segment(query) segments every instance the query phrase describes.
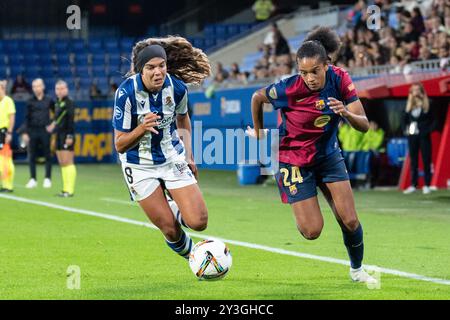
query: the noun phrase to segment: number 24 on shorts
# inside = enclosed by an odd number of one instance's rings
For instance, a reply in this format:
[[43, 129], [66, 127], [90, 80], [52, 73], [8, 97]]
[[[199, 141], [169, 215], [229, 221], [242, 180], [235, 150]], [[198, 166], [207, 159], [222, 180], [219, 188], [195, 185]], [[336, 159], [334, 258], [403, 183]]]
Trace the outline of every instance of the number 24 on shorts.
[[[291, 175], [288, 168], [282, 168], [281, 167], [280, 172], [283, 176], [283, 182], [284, 186], [289, 186], [298, 182], [298, 183], [302, 183], [303, 181], [303, 177], [302, 177], [300, 172], [300, 168], [296, 166], [292, 166], [290, 169], [291, 169]], [[290, 180], [289, 182], [289, 178], [290, 176]]]

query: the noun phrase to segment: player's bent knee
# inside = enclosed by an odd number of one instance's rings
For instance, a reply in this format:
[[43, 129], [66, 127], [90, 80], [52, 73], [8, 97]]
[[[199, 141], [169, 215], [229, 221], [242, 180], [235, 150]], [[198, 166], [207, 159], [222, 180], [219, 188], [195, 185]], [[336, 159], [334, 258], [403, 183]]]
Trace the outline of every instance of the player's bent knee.
[[304, 233], [302, 233], [303, 237], [307, 240], [314, 240], [320, 237], [321, 231], [322, 230], [317, 230], [319, 231], [312, 231]]
[[189, 227], [194, 230], [197, 231], [202, 231], [206, 229], [207, 227], [208, 219], [208, 215], [206, 210], [204, 211], [202, 211], [200, 215], [199, 215], [194, 219], [191, 220], [193, 221], [188, 222]]
[[356, 230], [357, 229], [359, 225], [359, 220], [355, 217], [354, 217], [347, 219], [343, 219], [343, 221], [342, 221], [344, 225], [347, 230], [348, 231], [352, 232]]
[[298, 229], [301, 235], [307, 240], [314, 240], [320, 237], [320, 236], [322, 229], [323, 228], [307, 229], [301, 229], [299, 226]]

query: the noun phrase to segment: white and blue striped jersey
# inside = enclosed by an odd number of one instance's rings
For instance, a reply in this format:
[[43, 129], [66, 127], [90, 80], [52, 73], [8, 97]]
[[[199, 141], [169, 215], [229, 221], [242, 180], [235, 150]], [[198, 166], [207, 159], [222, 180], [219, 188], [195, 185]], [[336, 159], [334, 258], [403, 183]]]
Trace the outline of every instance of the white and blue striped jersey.
[[123, 153], [119, 154], [120, 159], [122, 163], [149, 165], [157, 165], [169, 162], [184, 152], [184, 146], [176, 131], [176, 114], [187, 114], [187, 88], [183, 81], [174, 76], [167, 74], [163, 87], [159, 92], [152, 94], [145, 90], [140, 73], [127, 78], [119, 87], [116, 92], [113, 118], [112, 122], [114, 129], [124, 132], [130, 132], [143, 122], [145, 115], [151, 112], [158, 114], [161, 118], [157, 127], [158, 134], [147, 132], [135, 146]]

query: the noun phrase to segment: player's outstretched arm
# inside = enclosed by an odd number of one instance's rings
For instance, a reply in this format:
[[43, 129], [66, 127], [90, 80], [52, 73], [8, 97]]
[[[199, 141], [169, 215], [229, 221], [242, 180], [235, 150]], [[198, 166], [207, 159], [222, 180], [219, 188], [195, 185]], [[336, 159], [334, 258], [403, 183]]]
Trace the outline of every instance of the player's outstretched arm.
[[147, 132], [151, 132], [157, 134], [159, 133], [154, 127], [158, 125], [159, 116], [153, 113], [148, 113], [145, 117], [143, 122], [130, 132], [126, 132], [120, 131], [116, 129], [114, 130], [115, 138], [115, 146], [116, 150], [120, 153], [124, 153], [125, 152], [136, 144]]
[[359, 99], [345, 106], [342, 101], [330, 97], [328, 102], [330, 109], [341, 116], [355, 129], [362, 132], [367, 132], [369, 128], [369, 122], [366, 116], [364, 109], [360, 100]]
[[253, 136], [259, 139], [264, 135], [263, 126], [263, 107], [264, 103], [270, 103], [270, 102], [265, 93], [265, 89], [264, 88], [257, 91], [252, 95], [251, 104], [252, 117], [253, 121], [254, 129], [248, 128], [247, 129], [248, 134]]

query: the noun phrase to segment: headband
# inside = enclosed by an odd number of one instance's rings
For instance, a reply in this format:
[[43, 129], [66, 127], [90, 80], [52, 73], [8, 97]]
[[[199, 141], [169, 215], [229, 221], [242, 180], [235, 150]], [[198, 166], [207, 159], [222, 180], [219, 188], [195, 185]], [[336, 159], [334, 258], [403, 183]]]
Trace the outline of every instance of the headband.
[[140, 73], [141, 73], [143, 69], [145, 64], [151, 59], [156, 57], [161, 58], [167, 61], [167, 56], [165, 51], [163, 47], [157, 44], [153, 44], [155, 45], [150, 45], [146, 47], [141, 51], [139, 53], [137, 57], [136, 65], [135, 66], [135, 70]]

